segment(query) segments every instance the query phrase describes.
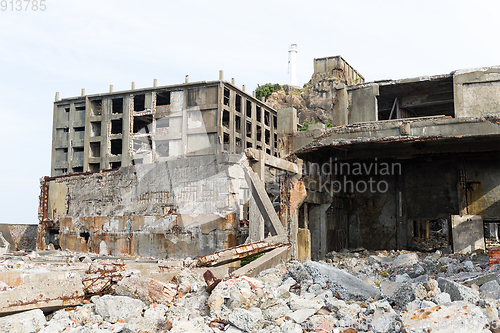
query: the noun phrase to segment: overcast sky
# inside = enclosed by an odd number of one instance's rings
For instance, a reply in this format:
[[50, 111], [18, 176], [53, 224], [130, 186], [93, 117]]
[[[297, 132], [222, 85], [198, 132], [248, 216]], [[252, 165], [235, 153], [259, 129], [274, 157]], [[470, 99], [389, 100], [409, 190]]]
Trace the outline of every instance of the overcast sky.
[[116, 91], [129, 89], [133, 80], [138, 88], [151, 86], [155, 77], [160, 85], [184, 83], [184, 75], [189, 74], [191, 81], [217, 80], [219, 69], [225, 70], [225, 80], [235, 77], [237, 86], [245, 84], [248, 91], [254, 90], [258, 83], [289, 83], [287, 68], [289, 43], [298, 43], [297, 74], [300, 86], [310, 80], [313, 69], [313, 59], [340, 54], [369, 81], [449, 73], [453, 70], [500, 65], [499, 18], [500, 1], [375, 1], [293, 1], [214, 1], [149, 1], [45, 0], [46, 10], [0, 11], [0, 154], [0, 222], [17, 223], [37, 223], [39, 178], [50, 173], [52, 118], [54, 95], [57, 90], [64, 97], [78, 96], [82, 87], [89, 94], [107, 92], [111, 83]]

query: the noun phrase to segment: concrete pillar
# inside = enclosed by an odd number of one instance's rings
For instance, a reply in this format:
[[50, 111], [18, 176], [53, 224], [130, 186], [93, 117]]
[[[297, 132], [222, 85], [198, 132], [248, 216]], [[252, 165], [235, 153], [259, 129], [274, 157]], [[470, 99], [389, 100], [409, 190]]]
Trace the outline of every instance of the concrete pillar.
[[242, 85], [242, 89], [245, 93], [246, 88], [245, 85]]
[[235, 78], [232, 78], [231, 81], [232, 84], [235, 85]]
[[185, 83], [189, 83], [189, 75], [185, 75]]
[[311, 256], [313, 260], [319, 260], [324, 258], [328, 250], [327, 243], [327, 225], [326, 212], [330, 205], [331, 204], [322, 204], [318, 205], [314, 204], [311, 204], [309, 218], [309, 223], [311, 235]]
[[81, 95], [82, 97], [85, 96], [85, 88], [82, 88], [81, 91]]
[[153, 86], [153, 88], [157, 88], [157, 79], [154, 79]]
[[59, 92], [56, 92], [55, 96], [55, 100], [56, 102], [60, 100], [60, 96]]
[[[264, 221], [259, 209], [253, 196], [250, 198], [249, 205], [250, 210], [249, 215], [249, 242], [254, 242], [263, 240], [265, 237], [264, 231], [265, 229]], [[256, 151], [257, 155], [258, 161], [252, 163], [252, 167], [262, 181], [266, 180], [265, 179], [265, 160], [262, 151]]]
[[333, 108], [333, 113], [332, 117], [334, 126], [340, 126], [348, 124], [348, 96], [346, 87], [344, 83], [339, 83], [336, 87], [336, 97], [337, 101]]
[[109, 92], [112, 93], [113, 91], [113, 85], [110, 85], [109, 88]]
[[288, 137], [297, 131], [297, 126], [298, 122], [297, 111], [295, 108], [282, 108], [277, 110], [278, 122], [277, 135], [278, 133], [278, 151], [285, 156], [293, 152], [294, 147], [289, 144]]
[[224, 74], [223, 70], [219, 70], [219, 80], [222, 81], [223, 81], [224, 75]]
[[131, 85], [131, 90], [135, 90], [135, 82], [132, 82]]

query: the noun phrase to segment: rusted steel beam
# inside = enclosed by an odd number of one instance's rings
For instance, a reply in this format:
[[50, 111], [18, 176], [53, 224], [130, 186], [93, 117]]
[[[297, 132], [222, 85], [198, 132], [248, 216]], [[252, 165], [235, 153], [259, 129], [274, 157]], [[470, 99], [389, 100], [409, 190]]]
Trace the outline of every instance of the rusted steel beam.
[[197, 266], [214, 266], [227, 263], [245, 258], [257, 254], [271, 250], [284, 244], [287, 238], [282, 236], [276, 236], [272, 237], [268, 237], [263, 241], [246, 244], [215, 252], [215, 253], [198, 258]]

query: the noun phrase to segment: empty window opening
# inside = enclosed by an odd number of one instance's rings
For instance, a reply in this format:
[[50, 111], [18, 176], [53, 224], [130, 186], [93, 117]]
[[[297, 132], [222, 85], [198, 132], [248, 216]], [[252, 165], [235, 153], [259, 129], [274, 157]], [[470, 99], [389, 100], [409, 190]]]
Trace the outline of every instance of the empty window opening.
[[160, 106], [169, 105], [171, 104], [171, 92], [169, 91], [164, 91], [162, 92], [158, 92], [156, 98], [156, 106]]
[[78, 173], [83, 172], [83, 167], [74, 167], [73, 170], [74, 173]]
[[111, 154], [114, 155], [121, 155], [122, 153], [122, 140], [120, 139], [113, 139], [115, 140], [111, 140]]
[[116, 119], [111, 121], [111, 134], [121, 134], [123, 130], [122, 127], [123, 127], [123, 123], [122, 119]]
[[89, 171], [92, 172], [98, 172], [100, 169], [100, 164], [98, 163], [89, 163]]
[[262, 146], [261, 145], [257, 145], [256, 148], [258, 150], [262, 150]]
[[112, 99], [112, 113], [116, 114], [120, 114], [123, 113], [123, 98], [118, 98], [116, 99]]
[[265, 132], [265, 143], [268, 145], [270, 145], [270, 131], [266, 129]]
[[229, 128], [230, 120], [230, 115], [229, 111], [223, 110], [223, 112], [222, 125], [227, 128]]
[[73, 150], [75, 152], [82, 152], [84, 151], [84, 147], [74, 147]]
[[258, 122], [261, 122], [262, 111], [260, 106], [257, 106], [256, 109], [256, 118]]
[[113, 169], [119, 169], [121, 166], [121, 162], [110, 162], [110, 168]]
[[157, 141], [156, 144], [156, 151], [159, 157], [168, 157], [169, 155], [169, 142], [167, 141]]
[[224, 105], [229, 106], [230, 98], [230, 90], [226, 88], [224, 88], [224, 92], [223, 103]]
[[261, 126], [258, 126], [257, 124], [256, 133], [257, 141], [262, 141], [262, 130]]
[[99, 116], [102, 115], [102, 101], [100, 98], [99, 100], [95, 100], [91, 101], [91, 115], [95, 116]]
[[236, 93], [235, 100], [235, 107], [236, 111], [241, 112], [241, 96], [237, 94]]
[[145, 109], [145, 95], [143, 94], [139, 95], [135, 95], [133, 98], [134, 102], [134, 111], [138, 112], [146, 110]]
[[85, 242], [88, 242], [90, 237], [90, 233], [87, 231], [83, 232], [80, 232], [79, 235], [80, 237], [85, 239]]
[[271, 155], [271, 150], [270, 149], [266, 149], [266, 154]]
[[242, 140], [239, 138], [235, 138], [235, 152], [237, 153], [241, 153], [243, 149], [242, 144]]
[[278, 148], [278, 144], [277, 135], [278, 134], [274, 133], [274, 148], [276, 149]]
[[95, 158], [101, 157], [100, 156], [100, 142], [91, 142], [90, 145], [90, 157]]
[[66, 133], [70, 132], [69, 131], [69, 128], [65, 128], [62, 130]]
[[252, 142], [247, 142], [246, 145], [247, 148], [252, 148], [253, 145]]
[[65, 111], [65, 112], [69, 113], [70, 112], [70, 108], [68, 107], [64, 109]]
[[251, 101], [247, 101], [246, 104], [246, 113], [247, 117], [252, 118], [252, 105]]
[[56, 174], [60, 175], [68, 173], [67, 172], [67, 168], [63, 168], [59, 169], [55, 169], [56, 173]]
[[[79, 106], [75, 107], [75, 110], [79, 112], [85, 111], [85, 106], [83, 105], [81, 106]], [[102, 100], [101, 102], [101, 111], [102, 109]]]
[[146, 133], [150, 133], [149, 126], [153, 123], [153, 119], [152, 115], [147, 115], [143, 116], [135, 116], [133, 122], [134, 122], [133, 127], [133, 133], [140, 133], [138, 132]]
[[246, 124], [246, 136], [249, 138], [253, 137], [252, 136], [252, 123], [247, 121]]
[[228, 133], [224, 133], [223, 136], [223, 140], [224, 150], [229, 150], [230, 140], [230, 135]]
[[266, 126], [270, 126], [270, 113], [267, 111], [265, 111], [265, 113], [264, 122]]
[[239, 133], [241, 133], [241, 117], [237, 115], [235, 115], [235, 131]]
[[91, 137], [96, 137], [101, 136], [101, 123], [100, 121], [98, 122], [91, 122]]
[[277, 127], [277, 117], [273, 115], [273, 127], [276, 131]]
[[76, 132], [84, 132], [85, 130], [85, 128], [83, 127], [75, 127], [74, 130]]

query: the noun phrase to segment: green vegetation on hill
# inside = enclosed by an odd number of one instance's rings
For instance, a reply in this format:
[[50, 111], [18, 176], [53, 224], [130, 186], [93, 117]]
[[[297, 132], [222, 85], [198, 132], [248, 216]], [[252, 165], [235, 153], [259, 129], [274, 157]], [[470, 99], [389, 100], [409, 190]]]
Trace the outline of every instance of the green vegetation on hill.
[[262, 85], [258, 85], [257, 89], [255, 90], [256, 98], [260, 100], [263, 97], [268, 98], [273, 92], [278, 91], [282, 89], [281, 85], [277, 84], [265, 83], [267, 84]]

